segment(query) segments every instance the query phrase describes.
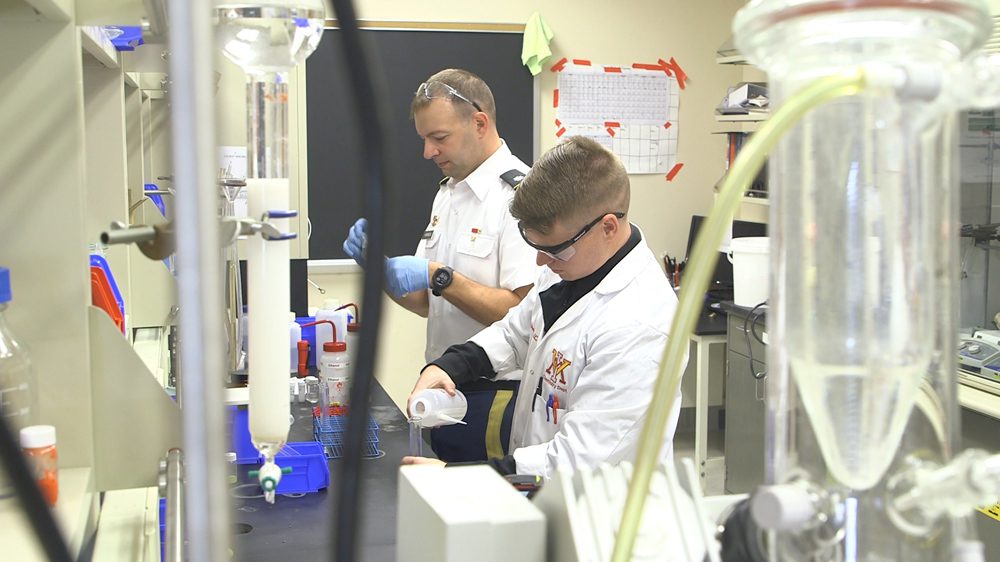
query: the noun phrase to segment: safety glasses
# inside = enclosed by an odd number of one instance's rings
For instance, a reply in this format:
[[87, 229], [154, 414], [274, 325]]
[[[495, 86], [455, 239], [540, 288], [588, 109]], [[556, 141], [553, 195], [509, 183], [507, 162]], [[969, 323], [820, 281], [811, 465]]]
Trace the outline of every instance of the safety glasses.
[[419, 86], [416, 95], [423, 95], [427, 100], [440, 99], [448, 99], [452, 97], [457, 98], [473, 106], [477, 111], [482, 112], [481, 107], [475, 102], [463, 95], [454, 88], [444, 82], [432, 81], [423, 83]]
[[613, 215], [620, 220], [626, 215], [620, 212], [613, 212], [613, 213], [605, 213], [595, 219], [582, 228], [577, 234], [570, 239], [559, 244], [549, 246], [545, 246], [534, 243], [526, 236], [525, 228], [521, 221], [517, 224], [522, 237], [529, 246], [553, 259], [561, 261], [569, 261], [575, 254], [575, 250], [574, 245], [588, 233], [591, 229], [605, 218], [609, 214]]

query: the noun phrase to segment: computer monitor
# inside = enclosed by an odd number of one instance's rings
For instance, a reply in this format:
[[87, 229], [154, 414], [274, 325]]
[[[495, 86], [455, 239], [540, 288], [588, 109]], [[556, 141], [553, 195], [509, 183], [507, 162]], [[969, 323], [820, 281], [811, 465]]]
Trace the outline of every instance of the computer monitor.
[[[707, 294], [711, 300], [733, 300], [733, 269], [725, 252], [718, 252], [717, 261]], [[732, 224], [732, 238], [737, 238], [757, 236], [767, 236], [767, 224], [748, 221], [734, 220]], [[706, 217], [699, 215], [692, 215], [687, 246], [687, 258], [690, 259], [696, 237]]]

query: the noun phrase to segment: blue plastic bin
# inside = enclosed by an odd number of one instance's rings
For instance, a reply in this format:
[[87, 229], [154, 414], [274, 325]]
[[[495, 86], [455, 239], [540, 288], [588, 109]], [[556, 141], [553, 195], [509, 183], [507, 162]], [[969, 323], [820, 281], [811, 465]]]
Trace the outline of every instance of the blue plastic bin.
[[248, 409], [244, 406], [229, 406], [230, 418], [230, 424], [231, 450], [235, 452], [237, 456], [237, 464], [242, 465], [259, 463], [259, 453], [252, 443], [250, 433], [248, 427]]
[[166, 498], [160, 498], [159, 503], [159, 531], [161, 560], [164, 560], [165, 556], [165, 538], [166, 516]]
[[[329, 486], [329, 468], [322, 444], [312, 441], [307, 442], [288, 442], [276, 456], [275, 462], [282, 468], [291, 468], [292, 472], [283, 475], [275, 492], [281, 494], [296, 493], [311, 493], [316, 492]], [[262, 455], [257, 462], [263, 462]]]
[[110, 287], [119, 310], [124, 318], [125, 312], [124, 300], [118, 287], [110, 266], [105, 258], [99, 254], [90, 254], [90, 265], [101, 268], [104, 272], [107, 278]]

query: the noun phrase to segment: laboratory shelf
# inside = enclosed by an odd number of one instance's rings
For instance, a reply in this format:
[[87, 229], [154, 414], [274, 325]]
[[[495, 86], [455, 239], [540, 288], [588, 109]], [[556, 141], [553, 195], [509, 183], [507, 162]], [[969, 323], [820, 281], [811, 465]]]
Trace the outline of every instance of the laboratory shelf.
[[753, 113], [739, 114], [715, 115], [716, 121], [721, 123], [740, 122], [761, 122], [766, 120], [769, 116], [769, 112], [751, 112]]
[[24, 15], [29, 15], [35, 18], [39, 16], [48, 21], [57, 22], [69, 22], [73, 20], [73, 0], [23, 0], [20, 2], [5, 2], [5, 16], [8, 17], [17, 13], [19, 9], [23, 11]]
[[81, 38], [81, 45], [85, 53], [88, 54], [104, 66], [110, 69], [120, 68], [118, 52], [117, 51], [100, 26], [80, 26]]
[[[58, 474], [59, 484], [59, 498], [54, 510], [57, 522], [68, 542], [70, 552], [75, 558], [96, 526], [97, 516], [97, 506], [93, 492], [92, 471], [90, 467], [79, 468], [60, 469]], [[45, 558], [44, 554], [37, 544], [34, 532], [16, 500], [0, 500], [0, 542], [3, 546], [3, 560], [41, 560]]]
[[975, 388], [968, 384], [958, 384], [958, 396], [960, 404], [964, 407], [996, 419], [1000, 419], [1000, 396]]

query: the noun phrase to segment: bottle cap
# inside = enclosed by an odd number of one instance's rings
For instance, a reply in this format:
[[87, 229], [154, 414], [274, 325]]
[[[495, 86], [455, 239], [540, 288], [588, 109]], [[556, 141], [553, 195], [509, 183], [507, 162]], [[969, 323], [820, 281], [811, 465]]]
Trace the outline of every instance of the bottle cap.
[[54, 426], [50, 425], [37, 425], [26, 427], [20, 430], [20, 444], [22, 448], [37, 448], [51, 446], [56, 444], [56, 430]]
[[323, 344], [323, 352], [346, 352], [347, 348], [346, 342], [339, 341], [335, 342], [327, 342]]
[[0, 267], [0, 303], [4, 303], [9, 302], [12, 298], [10, 282], [10, 270], [5, 267]]
[[323, 309], [332, 310], [337, 309], [340, 305], [339, 299], [326, 299], [324, 302]]

